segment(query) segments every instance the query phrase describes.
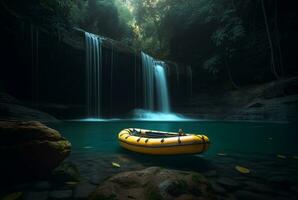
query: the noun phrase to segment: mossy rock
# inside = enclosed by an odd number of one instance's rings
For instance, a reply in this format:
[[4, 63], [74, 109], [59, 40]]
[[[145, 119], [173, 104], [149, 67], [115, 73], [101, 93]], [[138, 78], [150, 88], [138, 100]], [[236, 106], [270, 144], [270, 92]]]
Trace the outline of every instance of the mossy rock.
[[40, 179], [49, 176], [54, 168], [55, 168], [69, 155], [71, 148], [70, 142], [61, 136], [59, 132], [46, 126], [42, 123], [33, 121], [29, 122], [13, 121], [0, 121], [0, 155], [3, 161], [0, 166], [0, 175], [4, 184], [20, 182], [34, 179]]
[[54, 182], [60, 183], [64, 184], [65, 182], [74, 181], [79, 181], [80, 179], [80, 173], [77, 167], [74, 163], [70, 162], [64, 162], [53, 171], [51, 178]]
[[[156, 167], [152, 167], [137, 171], [123, 172], [115, 175], [104, 181], [90, 196], [89, 200], [110, 199], [122, 199], [126, 200], [132, 199], [159, 200], [182, 199], [187, 196], [187, 199], [215, 199], [215, 196], [211, 187], [207, 180], [200, 174], [193, 172], [187, 172]], [[126, 180], [127, 184], [123, 184]]]

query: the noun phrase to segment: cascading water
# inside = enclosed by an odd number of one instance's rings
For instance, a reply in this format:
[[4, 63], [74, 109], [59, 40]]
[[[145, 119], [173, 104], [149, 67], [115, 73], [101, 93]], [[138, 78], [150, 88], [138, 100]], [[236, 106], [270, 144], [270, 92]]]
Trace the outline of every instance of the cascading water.
[[[136, 110], [135, 115], [136, 119], [149, 120], [184, 120], [184, 118], [171, 113], [170, 112], [169, 94], [168, 93], [167, 80], [166, 67], [165, 63], [157, 60], [142, 52], [141, 54], [142, 62], [142, 68], [141, 68], [143, 83], [143, 98], [144, 110]], [[102, 55], [102, 40], [99, 36], [86, 32], [85, 31], [86, 49], [86, 66], [87, 74], [86, 72], [87, 88], [87, 107], [88, 119], [84, 120], [92, 120], [99, 121], [102, 116], [102, 102], [103, 96], [102, 91], [103, 83], [102, 70], [103, 72]], [[110, 90], [111, 100], [113, 97], [113, 91], [114, 79], [116, 79], [113, 74], [115, 62], [118, 58], [117, 53], [115, 56], [112, 48], [111, 57], [111, 67], [110, 82], [111, 92]], [[137, 93], [137, 67], [135, 66], [134, 74], [135, 78], [135, 96]], [[136, 96], [135, 98], [135, 105], [136, 103]], [[111, 110], [113, 105], [111, 104]], [[135, 64], [136, 66], [136, 59]]]
[[101, 38], [93, 34], [86, 32], [85, 31], [86, 50], [86, 54], [87, 78], [86, 76], [87, 84], [87, 109], [88, 117], [91, 118], [100, 118], [101, 114], [101, 107], [102, 85], [102, 53]]
[[176, 74], [176, 79], [178, 89], [179, 87], [180, 83], [179, 85], [180, 80], [179, 75], [179, 69], [177, 64], [175, 62]]
[[[154, 120], [163, 121], [177, 121], [186, 120], [186, 118], [170, 112], [170, 104], [167, 84], [166, 67], [165, 63], [157, 60], [142, 52], [141, 54], [142, 60], [142, 67], [144, 98], [144, 106], [145, 110], [139, 109], [135, 110], [135, 119], [140, 120], [151, 120], [156, 121]], [[157, 108], [154, 113], [154, 106], [157, 105]], [[158, 101], [155, 104], [154, 100]]]
[[152, 111], [154, 110], [154, 73], [155, 59], [150, 56], [142, 52], [141, 54], [142, 60], [142, 65], [143, 81], [144, 101], [144, 105], [145, 109]]
[[193, 75], [191, 66], [188, 66], [187, 69], [188, 69], [188, 73], [190, 86], [190, 98], [192, 98], [193, 83]]
[[[156, 60], [143, 52], [141, 53], [142, 59], [142, 66], [143, 78], [144, 101], [145, 109], [151, 111], [153, 111], [156, 104], [154, 103], [154, 99], [158, 100], [157, 101], [157, 111], [164, 113], [169, 113], [170, 111], [170, 107], [168, 91], [166, 74], [165, 70], [166, 66], [165, 63], [160, 61]], [[154, 94], [156, 94], [156, 98], [155, 99]], [[156, 87], [156, 92], [155, 90]]]
[[164, 113], [169, 113], [170, 111], [169, 99], [167, 83], [165, 70], [164, 65], [166, 65], [162, 62], [159, 63], [155, 65], [155, 72], [156, 88], [157, 100], [158, 110]]

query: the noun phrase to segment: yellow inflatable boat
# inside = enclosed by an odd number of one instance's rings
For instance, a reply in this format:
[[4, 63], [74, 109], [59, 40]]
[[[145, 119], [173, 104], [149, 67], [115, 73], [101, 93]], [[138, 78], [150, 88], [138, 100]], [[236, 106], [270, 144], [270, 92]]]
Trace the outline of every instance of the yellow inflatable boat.
[[122, 130], [118, 135], [118, 138], [121, 146], [124, 148], [135, 152], [147, 154], [164, 155], [187, 154], [194, 154], [201, 153], [207, 150], [209, 146], [210, 142], [208, 137], [204, 135], [189, 134], [181, 133], [166, 132], [141, 129], [130, 128]]

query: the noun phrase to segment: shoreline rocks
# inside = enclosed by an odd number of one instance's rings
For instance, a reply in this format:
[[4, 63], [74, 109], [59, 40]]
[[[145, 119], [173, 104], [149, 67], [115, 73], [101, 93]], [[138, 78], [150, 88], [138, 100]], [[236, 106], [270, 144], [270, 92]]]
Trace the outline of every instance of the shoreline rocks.
[[43, 122], [56, 122], [59, 120], [49, 114], [46, 113], [32, 108], [30, 108], [24, 105], [19, 101], [13, 97], [8, 94], [2, 93], [0, 93], [0, 119], [7, 120], [11, 120], [30, 121], [35, 120]]
[[57, 167], [70, 153], [71, 149], [71, 145], [69, 141], [62, 137], [59, 132], [46, 126], [39, 122], [33, 121], [26, 122], [16, 121], [0, 121], [0, 155], [2, 159], [0, 167], [0, 174], [2, 178], [0, 185], [10, 183], [21, 182], [25, 180], [32, 180], [42, 178], [50, 175], [53, 169]]
[[165, 199], [163, 200], [172, 199], [215, 199], [214, 193], [209, 182], [203, 176], [198, 173], [185, 171], [167, 169], [158, 167], [151, 167], [137, 171], [122, 172], [113, 176], [102, 183], [89, 197], [90, 200], [110, 198], [117, 199]]

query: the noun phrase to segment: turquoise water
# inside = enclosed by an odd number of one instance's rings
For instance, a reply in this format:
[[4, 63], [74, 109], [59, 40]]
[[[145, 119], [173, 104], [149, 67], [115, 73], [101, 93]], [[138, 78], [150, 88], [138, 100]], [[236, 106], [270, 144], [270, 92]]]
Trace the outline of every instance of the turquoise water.
[[[82, 177], [90, 183], [96, 185], [100, 184], [109, 177], [121, 172], [138, 170], [154, 166], [170, 169], [175, 169], [187, 171], [195, 171], [206, 177], [219, 197], [225, 196], [225, 199], [265, 199], [263, 198], [251, 198], [251, 194], [265, 195], [267, 199], [297, 199], [298, 171], [298, 147], [297, 124], [241, 122], [191, 121], [168, 122], [164, 121], [131, 121], [116, 120], [112, 121], [99, 121], [95, 122], [81, 121], [71, 121], [48, 125], [60, 131], [72, 144], [72, 154], [65, 160], [75, 164], [78, 168]], [[122, 149], [118, 143], [117, 135], [122, 129], [131, 127], [167, 131], [177, 131], [180, 127], [186, 132], [207, 134], [211, 141], [211, 147], [207, 152], [197, 155], [163, 156], [155, 156], [139, 154]], [[250, 170], [250, 174], [243, 174], [234, 169], [237, 166], [241, 166]], [[249, 195], [245, 198], [239, 197], [237, 192], [244, 193]], [[121, 167], [113, 167], [112, 162], [118, 163]], [[237, 196], [237, 198], [229, 198], [229, 195]]]
[[102, 121], [97, 122], [75, 121], [70, 121], [53, 124], [49, 124], [49, 126], [56, 129], [71, 142], [75, 151], [93, 151], [116, 154], [124, 151], [119, 146], [117, 136], [122, 129], [130, 127], [177, 132], [180, 127], [187, 133], [195, 133], [207, 135], [211, 141], [211, 147], [204, 155], [208, 156], [217, 154], [218, 153], [244, 153], [281, 154], [291, 156], [298, 154], [298, 144], [297, 124], [283, 123], [237, 122], [221, 122], [193, 121], [171, 122], [137, 121], [126, 121], [120, 120], [118, 121]]

